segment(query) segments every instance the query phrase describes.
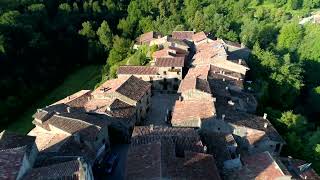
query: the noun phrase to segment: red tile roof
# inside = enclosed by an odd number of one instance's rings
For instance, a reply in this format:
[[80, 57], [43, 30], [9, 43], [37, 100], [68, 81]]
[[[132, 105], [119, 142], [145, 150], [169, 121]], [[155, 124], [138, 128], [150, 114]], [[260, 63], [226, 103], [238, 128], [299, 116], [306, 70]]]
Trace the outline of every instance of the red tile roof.
[[184, 92], [190, 90], [198, 90], [207, 93], [211, 94], [210, 86], [209, 85], [208, 81], [200, 78], [190, 77], [182, 80], [179, 87], [178, 92]]
[[28, 146], [33, 146], [33, 145], [35, 142], [36, 137], [32, 136], [22, 135], [12, 132], [10, 132], [3, 130], [0, 134], [0, 150], [7, 149], [15, 148], [19, 147]]
[[213, 101], [207, 100], [209, 101], [176, 101], [173, 111], [173, 113], [171, 122], [173, 126], [188, 127], [193, 127], [195, 126], [195, 122], [201, 123], [201, 121], [212, 119], [215, 115], [215, 107]]
[[173, 39], [184, 40], [192, 40], [192, 36], [194, 35], [194, 31], [173, 31], [172, 33], [172, 37]]
[[265, 152], [261, 153], [258, 153], [250, 156], [244, 157], [242, 159], [244, 166], [241, 170], [233, 174], [229, 177], [229, 179], [233, 179], [234, 178], [242, 180], [252, 179], [261, 180], [273, 180], [286, 176], [277, 163], [270, 154], [269, 152]]
[[157, 67], [145, 66], [120, 66], [118, 69], [117, 74], [118, 74], [122, 75], [121, 74], [138, 75], [156, 75], [158, 73], [158, 69]]
[[185, 59], [185, 57], [175, 57], [171, 58], [157, 58], [155, 62], [155, 66], [160, 67], [184, 67]]
[[206, 39], [207, 37], [207, 35], [202, 31], [200, 32], [199, 32], [195, 34], [192, 36], [192, 40], [196, 43]]
[[206, 66], [197, 66], [189, 69], [187, 75], [186, 74], [185, 78], [189, 78], [193, 77], [194, 78], [198, 78], [202, 79], [207, 80], [210, 69], [210, 66], [208, 65]]
[[108, 93], [117, 92], [122, 95], [127, 97], [135, 101], [139, 101], [151, 88], [151, 84], [140, 79], [134, 76], [129, 76], [131, 77], [124, 77], [111, 80], [109, 80], [104, 83], [95, 90], [94, 90], [92, 94], [95, 95], [103, 95], [104, 93]]
[[152, 32], [148, 32], [141, 35], [136, 39], [138, 43], [143, 44], [149, 44], [151, 40], [156, 39], [154, 38], [158, 38], [159, 35], [161, 38], [161, 34], [156, 32], [150, 31]]

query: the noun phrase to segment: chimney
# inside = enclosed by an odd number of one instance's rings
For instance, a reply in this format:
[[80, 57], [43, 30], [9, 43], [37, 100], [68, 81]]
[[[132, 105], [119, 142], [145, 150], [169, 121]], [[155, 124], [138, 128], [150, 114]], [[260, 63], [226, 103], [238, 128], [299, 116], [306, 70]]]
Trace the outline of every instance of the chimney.
[[179, 96], [179, 101], [182, 101], [183, 99], [183, 97], [181, 96]]
[[205, 154], [207, 151], [207, 146], [203, 146], [203, 150]]
[[225, 82], [225, 78], [223, 78], [223, 82]]
[[67, 112], [70, 113], [70, 107], [67, 107]]
[[222, 119], [224, 122], [225, 118], [225, 114], [222, 114]]
[[68, 96], [68, 100], [72, 99], [70, 98], [72, 97]]
[[225, 88], [228, 92], [229, 88], [227, 85]]
[[228, 103], [229, 105], [233, 106], [235, 103], [231, 100], [229, 100]]
[[242, 64], [242, 59], [239, 59], [238, 64], [242, 65], [240, 64]]
[[154, 128], [153, 124], [150, 124], [150, 131], [153, 131]]
[[89, 102], [91, 99], [91, 97], [89, 95], [87, 99]]
[[267, 119], [267, 113], [264, 113], [263, 119]]
[[265, 130], [268, 126], [268, 123], [265, 122], [264, 125]]

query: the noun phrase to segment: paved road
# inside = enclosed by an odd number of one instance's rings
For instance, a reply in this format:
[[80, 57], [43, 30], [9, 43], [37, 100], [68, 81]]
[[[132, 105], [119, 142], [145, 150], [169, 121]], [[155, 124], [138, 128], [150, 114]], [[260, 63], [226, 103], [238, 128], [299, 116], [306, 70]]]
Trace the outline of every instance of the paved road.
[[111, 152], [117, 154], [119, 158], [115, 168], [112, 173], [112, 174], [106, 176], [106, 179], [111, 180], [124, 180], [125, 178], [125, 174], [126, 166], [127, 156], [129, 145], [130, 144], [118, 144], [111, 147]]
[[147, 116], [147, 120], [145, 123], [145, 125], [150, 125], [150, 124], [162, 126], [167, 126], [169, 125], [165, 122], [165, 118], [167, 113], [167, 109], [172, 110], [176, 100], [178, 99], [178, 95], [176, 94], [163, 94], [157, 93], [153, 95], [151, 105], [150, 111], [149, 111]]

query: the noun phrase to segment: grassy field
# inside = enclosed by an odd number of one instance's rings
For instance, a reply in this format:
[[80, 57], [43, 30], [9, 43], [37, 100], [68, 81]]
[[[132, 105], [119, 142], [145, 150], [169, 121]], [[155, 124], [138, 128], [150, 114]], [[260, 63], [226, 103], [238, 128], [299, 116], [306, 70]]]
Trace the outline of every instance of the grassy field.
[[53, 103], [71, 94], [83, 89], [93, 89], [96, 84], [100, 81], [101, 74], [100, 69], [101, 71], [101, 66], [91, 65], [93, 66], [88, 66], [78, 70], [66, 78], [64, 82], [46, 96], [38, 101], [35, 102], [33, 106], [28, 108], [22, 115], [22, 116], [13, 123], [7, 127], [8, 130], [20, 133], [26, 134], [35, 126], [31, 123], [32, 119], [32, 115], [36, 112], [37, 108], [40, 108]]

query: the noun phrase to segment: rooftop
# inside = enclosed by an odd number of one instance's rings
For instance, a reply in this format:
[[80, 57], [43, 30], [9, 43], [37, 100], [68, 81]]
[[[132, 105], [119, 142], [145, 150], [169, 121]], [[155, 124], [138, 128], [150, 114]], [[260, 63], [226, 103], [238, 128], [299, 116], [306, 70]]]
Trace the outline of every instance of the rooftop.
[[195, 67], [189, 68], [187, 75], [186, 74], [185, 78], [189, 78], [191, 77], [196, 78], [194, 77], [202, 79], [207, 80], [209, 74], [210, 68], [210, 66], [197, 66]]
[[149, 44], [149, 42], [155, 38], [158, 38], [159, 35], [161, 38], [161, 34], [156, 32], [150, 31], [152, 32], [148, 32], [140, 35], [136, 40], [138, 43], [142, 44], [146, 43]]
[[183, 92], [191, 90], [198, 90], [206, 93], [211, 94], [210, 86], [209, 85], [208, 81], [200, 78], [189, 77], [182, 80], [179, 87], [178, 92]]
[[173, 39], [184, 40], [192, 40], [192, 36], [193, 36], [195, 32], [193, 31], [173, 31], [172, 33], [172, 37]]
[[20, 147], [11, 149], [0, 150], [0, 179], [17, 179], [18, 176], [20, 171], [23, 164], [23, 159], [25, 155], [27, 149], [24, 145], [24, 147]]
[[[200, 127], [201, 123], [201, 121], [212, 119], [215, 115], [215, 107], [213, 101], [214, 100], [208, 101], [200, 101], [202, 100], [197, 101], [193, 101], [189, 100], [191, 101], [176, 101], [173, 111], [172, 119], [171, 122], [173, 126], [192, 127]], [[196, 120], [198, 124], [194, 124]]]
[[316, 180], [320, 179], [320, 177], [311, 166], [313, 166], [312, 165], [302, 160], [290, 158], [280, 158], [281, 162], [286, 166], [289, 172], [293, 177], [293, 178], [300, 179]]
[[264, 153], [259, 153], [249, 156], [243, 157], [242, 160], [244, 165], [241, 170], [232, 174], [232, 175], [227, 178], [230, 179], [230, 180], [236, 178], [236, 179], [247, 180], [247, 179], [270, 180], [279, 178], [284, 177], [286, 176], [277, 163], [270, 154], [269, 152], [262, 152]]
[[216, 167], [215, 162], [212, 156], [207, 154], [190, 152], [188, 151], [184, 152], [184, 157], [178, 157], [175, 155], [174, 144], [168, 139], [162, 139], [162, 140], [155, 142], [132, 147], [129, 149], [127, 165], [127, 179], [156, 179], [160, 178], [177, 179], [193, 179], [197, 178], [204, 179], [215, 179], [219, 180], [220, 178], [218, 171]]
[[184, 67], [185, 61], [185, 57], [175, 57], [171, 58], [157, 58], [155, 62], [155, 66], [160, 67]]
[[116, 92], [131, 99], [135, 101], [139, 101], [151, 88], [151, 84], [140, 79], [134, 76], [129, 76], [131, 77], [125, 77], [109, 80], [104, 83], [95, 90], [94, 90], [92, 94], [95, 95], [102, 95], [106, 93], [115, 92]]
[[192, 36], [192, 40], [196, 43], [206, 39], [207, 37], [207, 35], [202, 31], [197, 33], [196, 33]]
[[145, 66], [120, 66], [118, 69], [117, 74], [134, 75], [157, 75], [158, 73], [158, 69], [157, 67]]
[[35, 180], [36, 179], [62, 179], [80, 179], [80, 168], [81, 164], [80, 161], [76, 160], [72, 160], [67, 162], [59, 163], [43, 167], [41, 167], [33, 169], [28, 173], [26, 175], [24, 178], [25, 179]]
[[36, 137], [32, 136], [22, 135], [12, 132], [10, 132], [3, 130], [0, 134], [0, 150], [9, 149], [26, 146], [32, 146], [35, 142]]

